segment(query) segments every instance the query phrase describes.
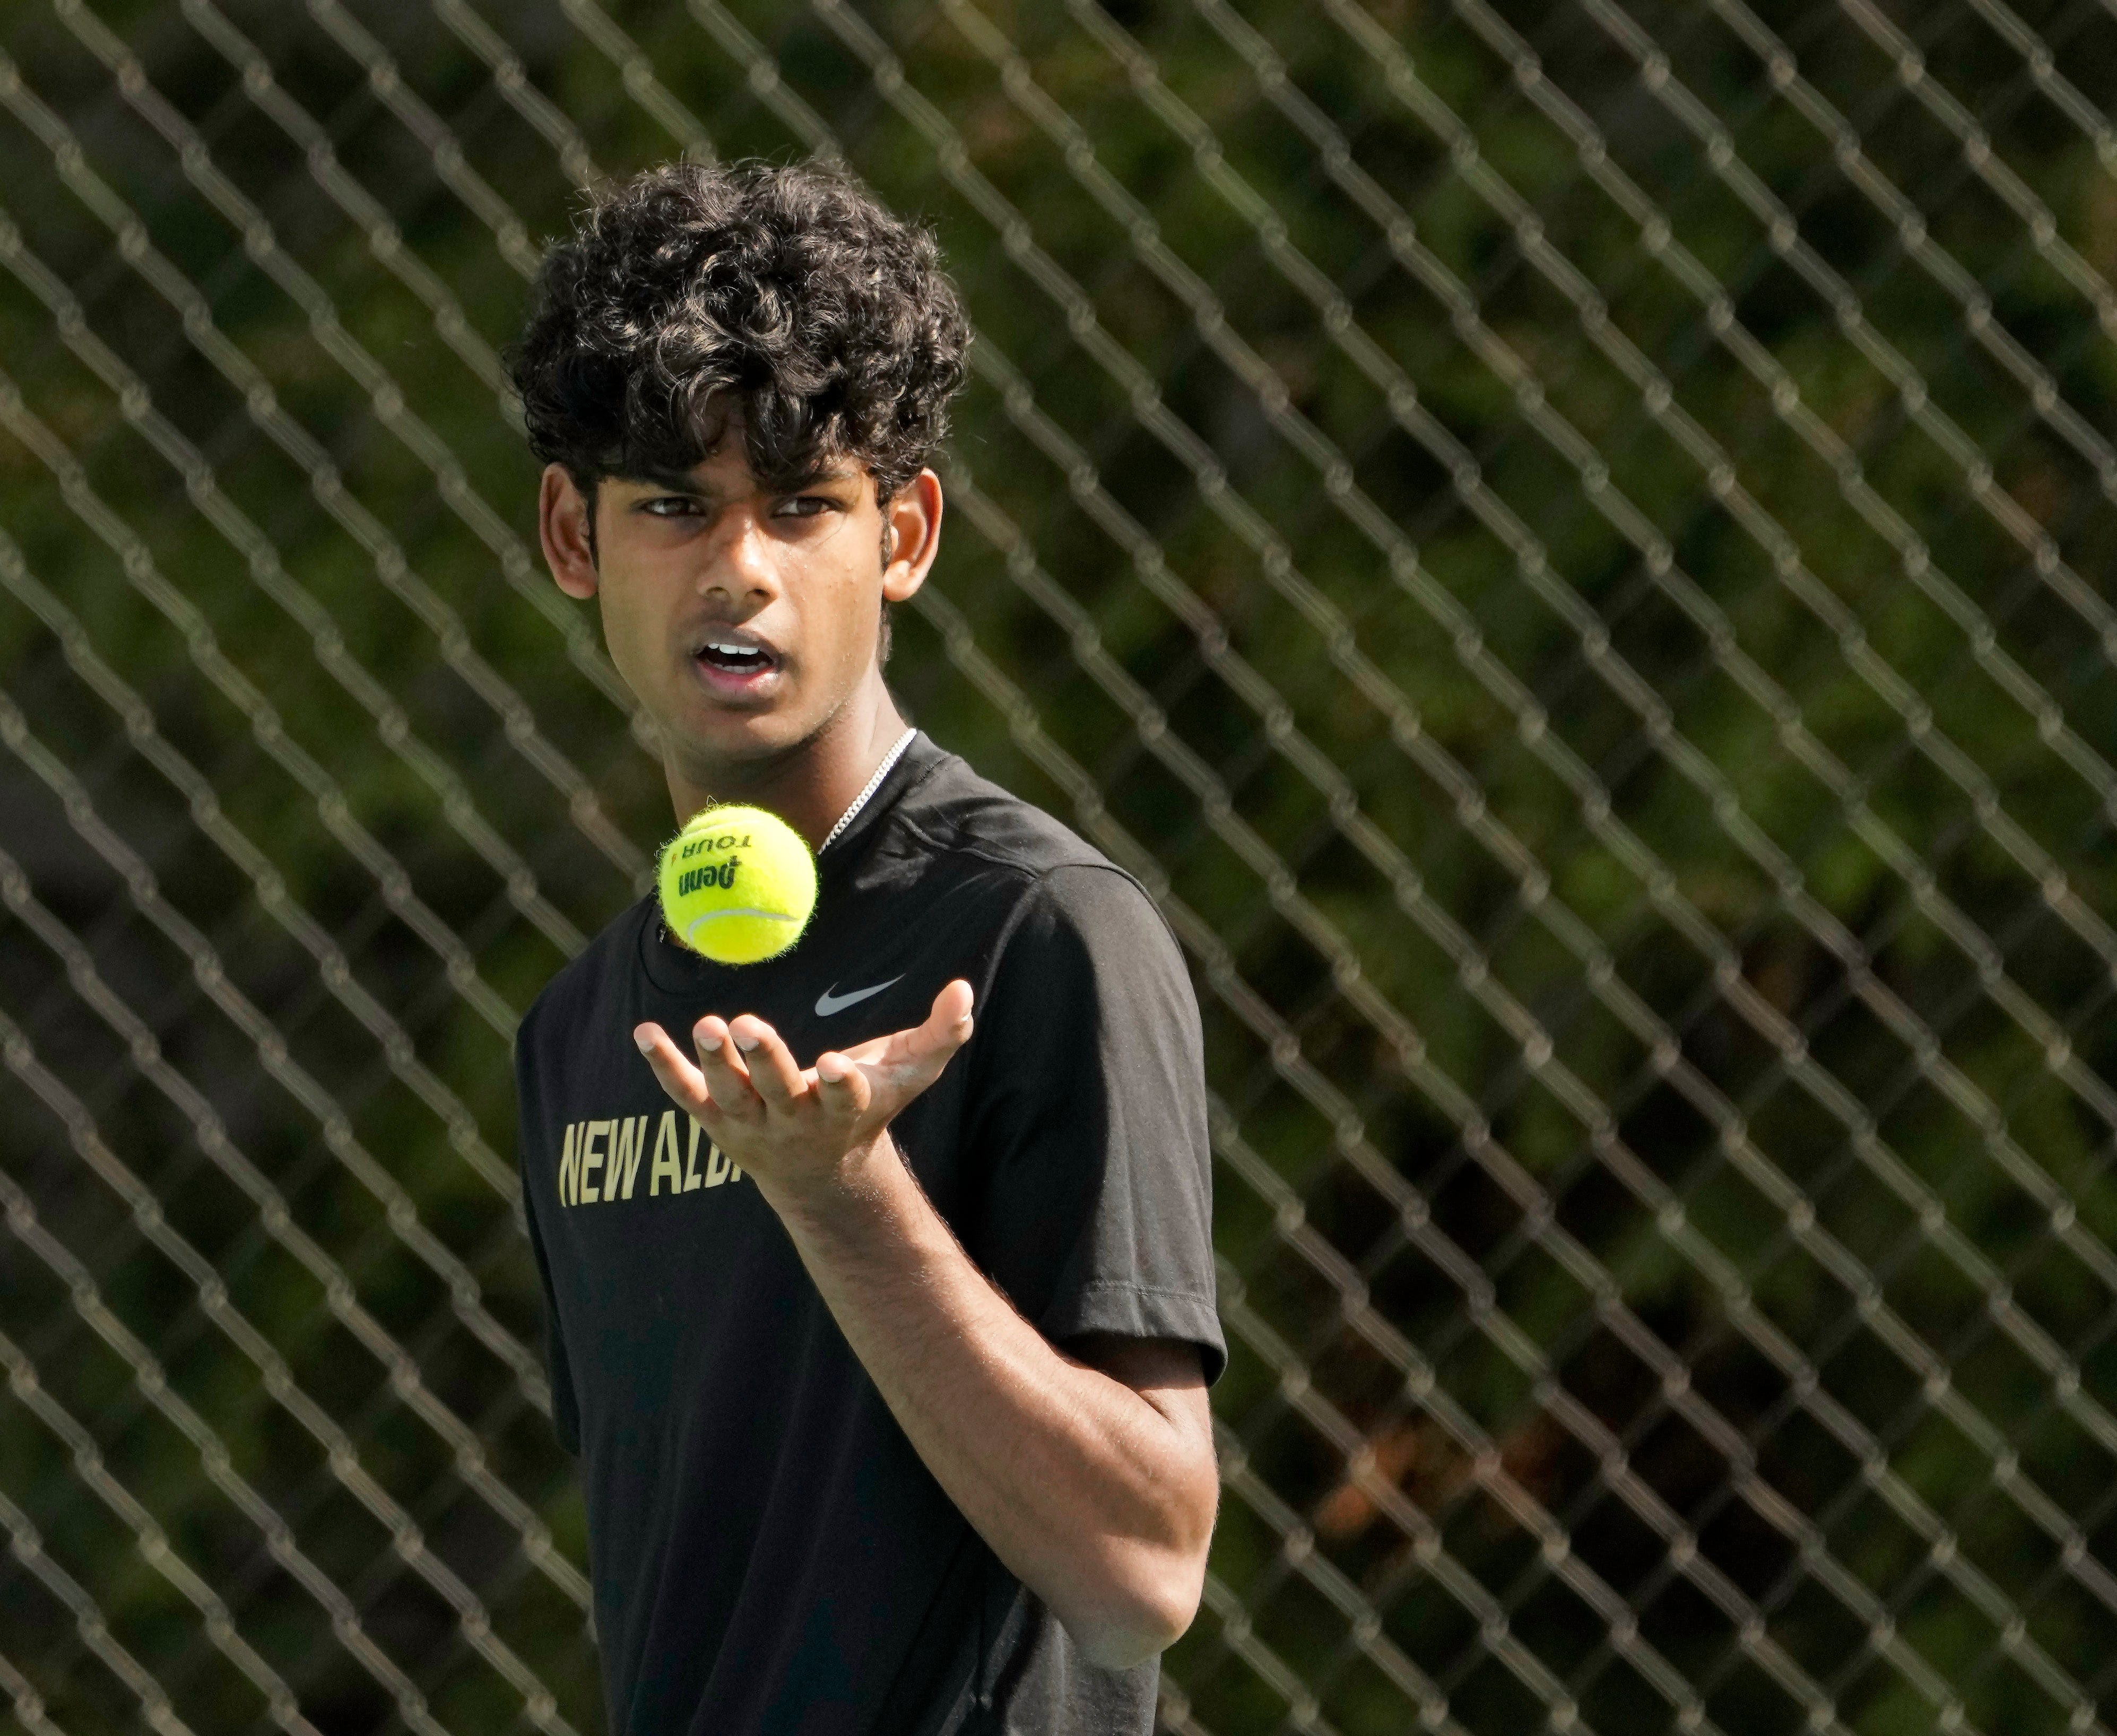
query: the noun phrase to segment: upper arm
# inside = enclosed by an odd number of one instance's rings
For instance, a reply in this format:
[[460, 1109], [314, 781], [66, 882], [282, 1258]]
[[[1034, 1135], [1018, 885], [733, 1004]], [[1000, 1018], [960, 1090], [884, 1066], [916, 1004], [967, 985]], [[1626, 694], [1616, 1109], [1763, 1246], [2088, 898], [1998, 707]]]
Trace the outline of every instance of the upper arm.
[[1063, 1348], [1082, 1362], [1129, 1387], [1167, 1421], [1183, 1484], [1203, 1506], [1207, 1531], [1217, 1503], [1218, 1472], [1201, 1347], [1188, 1340], [1137, 1337], [1097, 1332], [1070, 1339]]
[[551, 1166], [546, 1144], [548, 1136], [534, 1051], [542, 998], [518, 1028], [515, 1054], [518, 1107], [518, 1163], [521, 1176], [523, 1222], [538, 1273], [543, 1302], [545, 1359], [550, 1383], [553, 1428], [562, 1446], [576, 1455], [580, 1452], [580, 1431], [577, 1399], [562, 1332], [556, 1287], [536, 1202]]
[[[1108, 866], [1079, 864], [1049, 870], [1030, 894], [1000, 960], [973, 1040], [971, 1138], [981, 1157], [980, 1198], [966, 1221], [966, 1247], [1027, 1318], [1054, 1343], [1181, 1341], [1193, 1348], [1174, 1376], [1212, 1379], [1225, 1359], [1215, 1304], [1209, 1143], [1199, 1016], [1183, 957], [1161, 917], [1137, 884]], [[1155, 1360], [1142, 1368], [1148, 1392], [1168, 1370]], [[1117, 1355], [1166, 1358], [1169, 1350]]]
[[1129, 1387], [1160, 1412], [1202, 1432], [1210, 1441], [1211, 1431], [1205, 1373], [1199, 1346], [1188, 1340], [1136, 1337], [1110, 1332], [1088, 1332], [1071, 1339], [1064, 1347], [1081, 1361]]

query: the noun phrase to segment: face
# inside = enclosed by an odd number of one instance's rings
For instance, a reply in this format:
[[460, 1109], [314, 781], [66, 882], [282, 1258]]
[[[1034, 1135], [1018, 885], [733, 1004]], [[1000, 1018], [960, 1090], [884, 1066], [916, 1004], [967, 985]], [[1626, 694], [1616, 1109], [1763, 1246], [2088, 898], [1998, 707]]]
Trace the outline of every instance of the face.
[[596, 492], [593, 546], [588, 534], [587, 504], [560, 466], [547, 469], [540, 514], [546, 552], [560, 586], [575, 597], [599, 597], [607, 647], [618, 671], [661, 729], [672, 783], [704, 791], [750, 767], [782, 760], [843, 727], [857, 727], [883, 691], [877, 656], [882, 603], [908, 599], [922, 583], [936, 548], [940, 510], [939, 482], [926, 470], [882, 509], [865, 467], [848, 463], [786, 492], [761, 488], [748, 470], [739, 437], [731, 437], [688, 474], [654, 482], [606, 478]]

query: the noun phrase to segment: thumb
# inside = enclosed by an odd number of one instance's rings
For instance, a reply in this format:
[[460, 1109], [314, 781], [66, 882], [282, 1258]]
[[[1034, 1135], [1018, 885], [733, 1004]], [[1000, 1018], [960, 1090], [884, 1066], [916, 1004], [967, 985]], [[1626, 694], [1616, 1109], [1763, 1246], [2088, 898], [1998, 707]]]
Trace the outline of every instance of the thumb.
[[888, 1117], [934, 1082], [969, 1037], [973, 1026], [970, 1011], [973, 996], [970, 984], [959, 979], [949, 983], [938, 993], [927, 1019], [919, 1027], [897, 1032], [871, 1054], [860, 1053], [861, 1066], [874, 1088], [875, 1101]]
[[885, 1059], [892, 1071], [908, 1083], [916, 1078], [914, 1090], [922, 1089], [936, 1077], [971, 1035], [973, 992], [968, 982], [957, 978], [943, 986], [936, 996], [926, 1020], [919, 1027], [903, 1033]]
[[967, 981], [959, 978], [948, 982], [937, 995], [921, 1034], [952, 1050], [966, 1041], [971, 1033], [974, 992]]

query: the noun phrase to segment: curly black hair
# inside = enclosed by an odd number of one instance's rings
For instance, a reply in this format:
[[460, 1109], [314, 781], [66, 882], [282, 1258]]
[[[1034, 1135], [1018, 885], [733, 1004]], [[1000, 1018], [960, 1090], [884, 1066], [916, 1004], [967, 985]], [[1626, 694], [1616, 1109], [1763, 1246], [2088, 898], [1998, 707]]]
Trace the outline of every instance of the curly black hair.
[[931, 233], [895, 218], [849, 178], [829, 167], [671, 163], [597, 190], [570, 237], [553, 245], [541, 264], [530, 316], [506, 363], [523, 401], [529, 446], [538, 459], [560, 464], [589, 497], [603, 476], [657, 480], [688, 473], [739, 422], [750, 472], [768, 488], [792, 488], [842, 459], [865, 464], [883, 503], [918, 473], [946, 432], [948, 402], [962, 381], [970, 328]]

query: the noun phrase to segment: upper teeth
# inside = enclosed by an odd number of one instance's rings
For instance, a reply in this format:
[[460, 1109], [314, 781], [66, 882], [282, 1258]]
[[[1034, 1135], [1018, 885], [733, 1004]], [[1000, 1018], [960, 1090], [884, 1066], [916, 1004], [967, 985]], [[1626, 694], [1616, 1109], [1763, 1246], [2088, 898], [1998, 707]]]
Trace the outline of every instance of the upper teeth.
[[709, 649], [725, 654], [760, 655], [759, 648], [724, 642], [709, 642]]

